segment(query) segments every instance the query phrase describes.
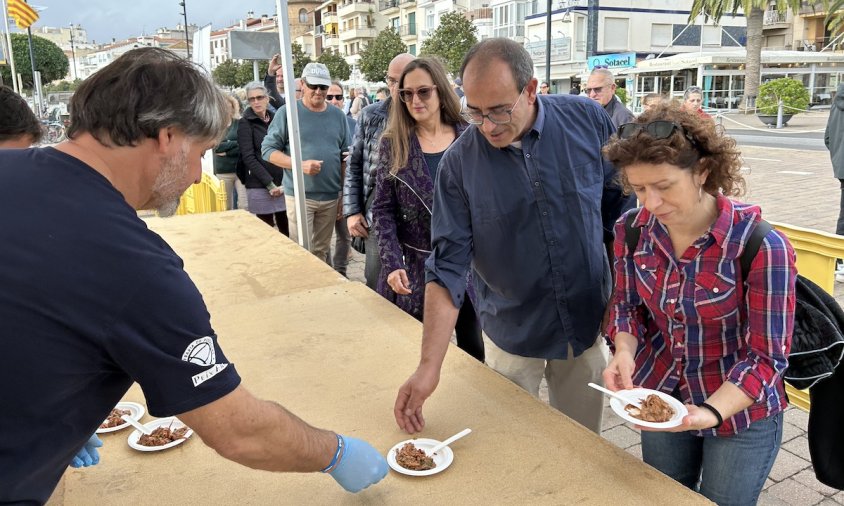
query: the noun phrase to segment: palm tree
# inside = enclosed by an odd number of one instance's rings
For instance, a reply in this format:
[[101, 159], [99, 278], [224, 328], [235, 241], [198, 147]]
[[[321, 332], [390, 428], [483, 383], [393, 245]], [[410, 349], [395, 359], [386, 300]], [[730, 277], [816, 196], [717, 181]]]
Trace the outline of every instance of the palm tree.
[[844, 0], [832, 0], [829, 4], [827, 11], [826, 23], [828, 24], [828, 27], [831, 32], [837, 32], [844, 28]]
[[[739, 10], [743, 11], [746, 18], [746, 43], [745, 86], [742, 102], [739, 107], [746, 110], [746, 103], [747, 97], [757, 97], [760, 82], [761, 54], [763, 38], [762, 33], [765, 11], [772, 0], [694, 0], [689, 17], [689, 23], [693, 23], [698, 15], [703, 14], [706, 20], [712, 19], [716, 24], [727, 11], [735, 18]], [[781, 13], [785, 13], [789, 8], [794, 12], [798, 12], [802, 4], [801, 0], [775, 0], [776, 10]], [[840, 2], [844, 2], [844, 0], [834, 0]]]

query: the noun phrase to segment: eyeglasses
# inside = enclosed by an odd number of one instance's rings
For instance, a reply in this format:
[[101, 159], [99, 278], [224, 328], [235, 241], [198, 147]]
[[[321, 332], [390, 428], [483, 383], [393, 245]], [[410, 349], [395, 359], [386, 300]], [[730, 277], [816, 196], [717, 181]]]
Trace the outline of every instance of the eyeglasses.
[[248, 96], [247, 101], [252, 102], [257, 102], [263, 100], [267, 98], [267, 95], [259, 95], [257, 96], [249, 97]]
[[595, 94], [600, 94], [606, 86], [599, 86], [601, 87], [585, 88], [585, 90], [584, 90], [587, 95], [591, 95], [594, 91]]
[[417, 90], [409, 89], [402, 89], [398, 90], [399, 96], [402, 101], [408, 103], [412, 102], [414, 95], [418, 95], [420, 100], [427, 101], [431, 96], [433, 91], [436, 87], [436, 85], [431, 86], [425, 86], [415, 89]]
[[342, 100], [344, 99], [344, 95], [340, 94], [335, 95], [329, 94], [327, 94], [326, 97], [327, 100]]
[[321, 91], [327, 91], [329, 87], [330, 86], [324, 85], [313, 85], [309, 83], [306, 83], [306, 86], [311, 90], [315, 90], [319, 89]]
[[666, 120], [658, 120], [648, 123], [641, 124], [637, 123], [629, 123], [619, 126], [617, 133], [619, 139], [629, 139], [636, 136], [640, 132], [645, 132], [651, 137], [658, 140], [671, 138], [675, 131], [680, 132], [690, 143], [696, 149], [700, 151], [699, 145], [691, 135], [683, 129], [682, 125]]
[[512, 112], [518, 104], [525, 89], [523, 88], [514, 104], [508, 109], [501, 109], [492, 111], [487, 114], [483, 114], [479, 111], [468, 110], [464, 110], [461, 114], [468, 123], [475, 125], [482, 125], [485, 119], [496, 125], [502, 125], [510, 123], [512, 120]]

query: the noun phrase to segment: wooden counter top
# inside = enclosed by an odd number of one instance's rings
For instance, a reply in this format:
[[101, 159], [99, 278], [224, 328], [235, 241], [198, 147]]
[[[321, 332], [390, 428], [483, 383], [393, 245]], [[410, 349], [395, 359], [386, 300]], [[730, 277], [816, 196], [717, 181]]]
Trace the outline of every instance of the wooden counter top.
[[[539, 401], [453, 346], [447, 355], [439, 388], [425, 405], [426, 429], [419, 437], [443, 439], [469, 426], [474, 432], [453, 445], [455, 460], [445, 472], [429, 477], [408, 477], [392, 472], [380, 483], [356, 495], [345, 492], [328, 476], [317, 474], [277, 474], [251, 470], [220, 458], [196, 436], [174, 449], [141, 454], [126, 445], [129, 430], [104, 435], [101, 464], [87, 469], [69, 469], [50, 503], [55, 504], [428, 504], [526, 504], [669, 505], [710, 504], [703, 499]], [[330, 268], [245, 212], [150, 220], [150, 226], [164, 237], [185, 260], [185, 266], [205, 296], [221, 345], [243, 378], [245, 386], [260, 397], [275, 400], [311, 424], [367, 440], [382, 452], [408, 437], [396, 427], [392, 412], [396, 391], [418, 363], [421, 324], [361, 284], [340, 279]], [[125, 399], [144, 402], [136, 384]]]

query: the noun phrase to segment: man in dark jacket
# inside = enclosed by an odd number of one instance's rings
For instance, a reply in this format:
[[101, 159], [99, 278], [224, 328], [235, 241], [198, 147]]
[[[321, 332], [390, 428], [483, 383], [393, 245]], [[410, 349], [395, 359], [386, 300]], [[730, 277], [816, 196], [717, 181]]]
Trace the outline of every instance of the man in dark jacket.
[[585, 90], [587, 96], [601, 105], [610, 116], [612, 122], [616, 128], [623, 124], [628, 123], [633, 121], [634, 117], [633, 113], [614, 95], [617, 88], [613, 74], [610, 70], [603, 68], [594, 68], [590, 74]]
[[844, 235], [844, 84], [839, 84], [835, 98], [830, 110], [824, 138], [826, 146], [830, 152], [831, 161], [834, 177], [838, 179], [842, 188], [841, 193], [840, 211], [835, 233], [839, 235]]
[[390, 92], [390, 97], [383, 101], [370, 105], [363, 109], [359, 117], [349, 162], [345, 177], [343, 193], [343, 213], [347, 220], [347, 225], [351, 236], [364, 239], [366, 255], [365, 264], [365, 276], [367, 286], [374, 290], [380, 269], [380, 262], [375, 234], [370, 234], [372, 192], [375, 185], [375, 177], [379, 155], [378, 150], [381, 135], [388, 117], [391, 104], [397, 100], [398, 81], [406, 65], [416, 57], [412, 55], [404, 53], [396, 56], [389, 64], [386, 79]]

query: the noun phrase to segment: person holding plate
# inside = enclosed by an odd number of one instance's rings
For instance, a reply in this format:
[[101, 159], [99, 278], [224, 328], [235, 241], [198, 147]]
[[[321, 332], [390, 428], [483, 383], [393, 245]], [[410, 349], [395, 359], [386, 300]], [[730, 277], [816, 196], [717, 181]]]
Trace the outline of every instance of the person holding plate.
[[[604, 149], [605, 157], [618, 169], [625, 188], [634, 193], [643, 207], [624, 214], [615, 225], [615, 285], [610, 307], [608, 333], [613, 356], [602, 376], [608, 389], [615, 391], [639, 386], [667, 393], [683, 402], [689, 411], [679, 426], [658, 431], [644, 427], [641, 434], [643, 461], [719, 504], [755, 504], [781, 445], [783, 414], [787, 404], [782, 375], [787, 365], [794, 321], [796, 268], [794, 250], [784, 235], [773, 229], [765, 236], [749, 268], [747, 278], [741, 280], [740, 255], [761, 218], [760, 208], [728, 199], [742, 193], [741, 157], [733, 139], [719, 134], [713, 123], [674, 105], [661, 105], [619, 128]], [[631, 252], [626, 239], [626, 232], [639, 228], [639, 239]]]

